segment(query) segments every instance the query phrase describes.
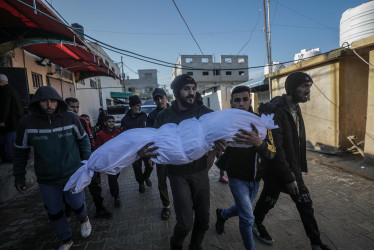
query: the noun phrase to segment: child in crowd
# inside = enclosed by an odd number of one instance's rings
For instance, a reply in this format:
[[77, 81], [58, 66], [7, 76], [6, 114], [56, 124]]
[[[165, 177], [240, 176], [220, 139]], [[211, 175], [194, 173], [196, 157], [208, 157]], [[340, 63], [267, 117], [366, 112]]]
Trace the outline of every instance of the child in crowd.
[[[96, 136], [96, 149], [98, 148], [106, 142], [120, 134], [120, 130], [115, 128], [115, 118], [112, 116], [106, 116], [103, 123], [104, 125], [103, 129], [98, 132]], [[114, 198], [114, 203], [116, 207], [120, 207], [121, 201], [119, 197], [119, 188], [117, 178], [118, 180], [119, 173], [116, 175], [107, 175], [110, 189], [111, 196]]]

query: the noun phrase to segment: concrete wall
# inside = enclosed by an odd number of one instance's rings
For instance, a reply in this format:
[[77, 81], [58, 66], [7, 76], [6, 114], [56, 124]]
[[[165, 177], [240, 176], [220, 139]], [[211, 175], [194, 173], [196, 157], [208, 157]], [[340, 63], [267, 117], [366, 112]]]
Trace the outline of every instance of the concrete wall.
[[[367, 115], [365, 139], [365, 160], [369, 161], [373, 163], [374, 163], [374, 67], [369, 67], [368, 86], [368, 96], [367, 111]], [[369, 61], [373, 66], [374, 64], [374, 49], [370, 51], [369, 56]]]
[[145, 99], [152, 99], [152, 93], [154, 89], [158, 87], [157, 72], [157, 70], [153, 69], [149, 69], [151, 70], [138, 70], [139, 79], [127, 79], [125, 80], [126, 90], [127, 91], [139, 96], [140, 98]]

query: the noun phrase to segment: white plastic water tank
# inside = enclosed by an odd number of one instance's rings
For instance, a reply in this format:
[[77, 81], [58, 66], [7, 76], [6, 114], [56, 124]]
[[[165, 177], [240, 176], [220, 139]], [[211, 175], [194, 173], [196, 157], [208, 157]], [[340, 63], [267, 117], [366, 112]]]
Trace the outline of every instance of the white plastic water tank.
[[301, 52], [296, 54], [295, 53], [294, 59], [294, 63], [298, 63], [299, 61], [308, 59], [308, 58], [312, 57], [321, 53], [320, 48], [316, 48], [314, 49], [309, 49], [311, 50], [305, 49], [301, 50]]
[[347, 10], [343, 13], [340, 22], [340, 41], [339, 43], [341, 47], [345, 41], [350, 44], [355, 41], [374, 35], [374, 1], [369, 1], [358, 6]]

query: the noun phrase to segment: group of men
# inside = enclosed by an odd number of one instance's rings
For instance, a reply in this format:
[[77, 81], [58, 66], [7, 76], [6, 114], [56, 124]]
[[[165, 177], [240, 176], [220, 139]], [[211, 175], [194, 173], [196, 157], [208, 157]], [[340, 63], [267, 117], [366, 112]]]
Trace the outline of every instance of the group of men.
[[[252, 231], [259, 239], [268, 244], [274, 243], [262, 222], [269, 210], [273, 208], [281, 192], [289, 193], [297, 208], [313, 249], [331, 249], [321, 242], [309, 192], [304, 183], [301, 172], [307, 172], [304, 123], [298, 103], [307, 102], [313, 81], [310, 76], [300, 71], [288, 76], [285, 85], [287, 94], [274, 98], [259, 109], [261, 113], [274, 113], [274, 121], [278, 128], [268, 132], [266, 139], [262, 140], [259, 136], [256, 127], [252, 125], [252, 131], [240, 129], [230, 144], [222, 140], [214, 142], [214, 154], [220, 156], [217, 164], [227, 171], [230, 187], [235, 203], [230, 208], [216, 210], [216, 229], [219, 234], [223, 233], [226, 220], [234, 216], [239, 216], [239, 229], [246, 249], [255, 249]], [[35, 149], [35, 170], [42, 195], [51, 225], [63, 243], [59, 249], [69, 249], [72, 244], [72, 234], [63, 209], [64, 201], [72, 208], [81, 224], [81, 233], [84, 238], [90, 236], [91, 228], [84, 199], [84, 192], [77, 193], [63, 192], [63, 186], [69, 178], [81, 165], [81, 161], [89, 158], [94, 141], [89, 138], [90, 132], [74, 110], [75, 98], [64, 101], [52, 87], [40, 87], [35, 94], [29, 106], [30, 113], [21, 119], [15, 144], [14, 174], [17, 190], [25, 190], [25, 171], [30, 145]], [[156, 165], [160, 196], [163, 206], [160, 217], [166, 221], [170, 215], [170, 202], [168, 194], [167, 177], [170, 182], [176, 221], [173, 234], [170, 238], [170, 249], [182, 249], [183, 242], [192, 229], [189, 249], [201, 249], [205, 233], [209, 227], [209, 216], [210, 206], [209, 163], [208, 154], [186, 165]], [[176, 77], [171, 85], [175, 99], [168, 107], [165, 90], [157, 88], [153, 93], [153, 98], [158, 107], [146, 117], [141, 110], [141, 101], [137, 96], [130, 98], [130, 110], [121, 122], [121, 130], [125, 131], [132, 128], [147, 127], [158, 128], [167, 123], [178, 124], [185, 119], [196, 118], [213, 111], [202, 104], [196, 102], [197, 82], [190, 76], [184, 74]], [[140, 193], [145, 191], [144, 182], [149, 186], [153, 185], [149, 178], [153, 168], [152, 158], [158, 155], [152, 141], [137, 152], [140, 158], [133, 166]], [[231, 107], [252, 113], [249, 87], [239, 86], [233, 89], [231, 96]], [[97, 209], [104, 209], [100, 191], [100, 177], [93, 178], [89, 187]], [[260, 179], [264, 179], [264, 187], [254, 210], [252, 206], [256, 198]], [[104, 118], [107, 138], [114, 137], [113, 126]], [[110, 188], [115, 204], [119, 205], [117, 184]], [[142, 173], [142, 160], [146, 169]], [[111, 179], [117, 181], [118, 175]], [[68, 108], [75, 112], [67, 112]]]

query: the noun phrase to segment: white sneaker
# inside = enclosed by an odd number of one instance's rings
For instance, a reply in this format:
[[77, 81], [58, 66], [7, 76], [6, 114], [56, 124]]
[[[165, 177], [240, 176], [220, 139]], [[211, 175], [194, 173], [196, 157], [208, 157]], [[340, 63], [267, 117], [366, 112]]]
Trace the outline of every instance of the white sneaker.
[[73, 241], [72, 240], [62, 245], [57, 249], [59, 250], [66, 250], [70, 249], [73, 244]]
[[86, 220], [86, 221], [82, 223], [81, 224], [81, 235], [84, 239], [85, 238], [89, 237], [92, 231], [92, 227], [90, 223], [88, 216]]

